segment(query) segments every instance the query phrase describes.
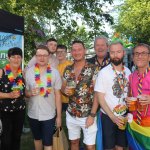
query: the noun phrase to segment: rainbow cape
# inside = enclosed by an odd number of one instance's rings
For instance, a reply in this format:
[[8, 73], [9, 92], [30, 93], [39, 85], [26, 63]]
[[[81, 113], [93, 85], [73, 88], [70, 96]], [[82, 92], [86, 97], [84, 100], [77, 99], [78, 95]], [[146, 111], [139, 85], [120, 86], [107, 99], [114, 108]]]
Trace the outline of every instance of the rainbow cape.
[[127, 135], [128, 143], [130, 150], [150, 150], [150, 127], [144, 127], [139, 125], [134, 121], [133, 121], [127, 125]]

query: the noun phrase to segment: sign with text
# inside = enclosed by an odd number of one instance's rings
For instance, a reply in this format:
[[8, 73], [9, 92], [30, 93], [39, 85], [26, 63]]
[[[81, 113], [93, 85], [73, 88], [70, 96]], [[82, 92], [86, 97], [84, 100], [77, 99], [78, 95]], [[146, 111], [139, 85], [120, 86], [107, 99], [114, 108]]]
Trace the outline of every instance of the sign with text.
[[0, 32], [0, 68], [2, 68], [8, 63], [7, 56], [8, 49], [15, 47], [18, 47], [22, 49], [23, 45], [22, 44], [23, 36], [21, 35], [19, 35], [11, 33]]

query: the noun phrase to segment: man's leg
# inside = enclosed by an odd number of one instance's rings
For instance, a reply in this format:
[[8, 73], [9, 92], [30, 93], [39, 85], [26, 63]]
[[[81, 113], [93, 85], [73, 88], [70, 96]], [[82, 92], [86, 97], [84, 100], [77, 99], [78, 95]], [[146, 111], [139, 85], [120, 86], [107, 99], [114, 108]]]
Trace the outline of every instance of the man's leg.
[[35, 150], [43, 150], [42, 140], [34, 140]]
[[79, 150], [80, 133], [81, 130], [80, 123], [77, 119], [73, 117], [67, 112], [66, 113], [66, 124], [68, 129], [68, 133], [71, 147], [71, 150]]
[[79, 143], [80, 139], [75, 139], [77, 140], [70, 140], [71, 148], [71, 150], [79, 150]]

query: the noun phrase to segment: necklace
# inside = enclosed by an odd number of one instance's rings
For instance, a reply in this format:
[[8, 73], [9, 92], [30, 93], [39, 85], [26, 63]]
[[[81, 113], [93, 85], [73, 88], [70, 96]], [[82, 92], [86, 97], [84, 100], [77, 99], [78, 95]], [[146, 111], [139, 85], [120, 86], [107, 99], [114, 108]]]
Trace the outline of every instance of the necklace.
[[46, 72], [47, 80], [47, 87], [46, 91], [44, 88], [44, 84], [40, 79], [40, 74], [39, 65], [37, 64], [35, 64], [35, 70], [34, 68], [35, 76], [35, 81], [36, 83], [40, 89], [40, 95], [46, 97], [48, 97], [49, 93], [50, 95], [51, 89], [51, 68], [49, 63], [47, 66], [47, 74]]
[[111, 62], [111, 64], [112, 68], [116, 76], [120, 87], [123, 93], [124, 91], [126, 81], [125, 80], [125, 70], [123, 65], [122, 70], [122, 74], [121, 75], [117, 73], [114, 67], [113, 66]]
[[17, 87], [18, 85], [21, 95], [23, 92], [23, 86], [22, 75], [22, 71], [20, 67], [18, 68], [17, 73], [17, 77], [15, 78], [18, 78], [17, 84], [15, 81], [14, 76], [10, 67], [10, 64], [6, 64], [5, 69], [6, 69], [6, 73], [10, 82], [12, 86], [11, 90], [12, 89], [13, 91], [14, 87]]

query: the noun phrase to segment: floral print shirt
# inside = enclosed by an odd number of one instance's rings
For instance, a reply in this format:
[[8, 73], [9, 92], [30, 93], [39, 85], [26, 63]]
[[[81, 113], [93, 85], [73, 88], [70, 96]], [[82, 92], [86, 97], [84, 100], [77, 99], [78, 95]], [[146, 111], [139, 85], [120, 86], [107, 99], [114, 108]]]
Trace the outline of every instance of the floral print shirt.
[[96, 65], [86, 62], [85, 66], [82, 68], [81, 72], [78, 77], [77, 80], [75, 78], [74, 68], [74, 64], [66, 67], [66, 68], [64, 71], [63, 77], [66, 82], [71, 80], [76, 82], [76, 87], [74, 95], [69, 97], [68, 109], [67, 110], [70, 115], [76, 117], [76, 116], [81, 118], [86, 117], [89, 115], [93, 104], [94, 85], [94, 82], [97, 76], [98, 72], [98, 67], [96, 67]]

